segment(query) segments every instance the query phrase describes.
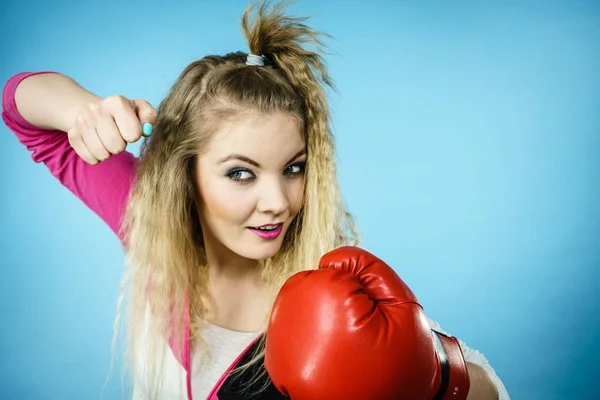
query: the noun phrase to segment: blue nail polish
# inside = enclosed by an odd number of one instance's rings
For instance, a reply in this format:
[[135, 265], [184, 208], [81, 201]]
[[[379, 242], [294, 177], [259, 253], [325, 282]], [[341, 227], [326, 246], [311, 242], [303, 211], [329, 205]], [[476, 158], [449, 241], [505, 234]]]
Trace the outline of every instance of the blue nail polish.
[[152, 124], [150, 123], [144, 123], [143, 126], [143, 134], [146, 136], [150, 136], [152, 132], [153, 128]]

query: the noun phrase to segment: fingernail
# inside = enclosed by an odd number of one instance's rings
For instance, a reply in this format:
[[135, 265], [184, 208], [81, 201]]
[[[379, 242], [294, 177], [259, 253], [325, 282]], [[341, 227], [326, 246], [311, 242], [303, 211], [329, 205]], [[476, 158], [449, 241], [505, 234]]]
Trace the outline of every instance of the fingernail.
[[152, 132], [153, 128], [152, 124], [150, 123], [144, 123], [143, 126], [143, 132], [144, 136], [150, 136]]

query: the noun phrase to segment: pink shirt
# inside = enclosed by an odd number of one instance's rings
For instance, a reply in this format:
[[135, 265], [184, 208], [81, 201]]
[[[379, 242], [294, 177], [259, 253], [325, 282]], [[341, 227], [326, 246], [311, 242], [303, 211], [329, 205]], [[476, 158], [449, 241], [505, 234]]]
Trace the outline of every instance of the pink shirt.
[[115, 155], [106, 161], [93, 166], [83, 161], [69, 144], [68, 137], [64, 132], [41, 129], [29, 123], [22, 117], [17, 108], [14, 97], [16, 88], [23, 79], [29, 76], [45, 72], [45, 71], [31, 73], [27, 72], [17, 74], [9, 79], [4, 88], [2, 98], [3, 109], [2, 116], [5, 123], [15, 134], [17, 138], [32, 154], [32, 159], [37, 163], [44, 163], [50, 172], [54, 176], [67, 188], [103, 220], [122, 240], [123, 236], [119, 229], [135, 176], [136, 157], [128, 151]]

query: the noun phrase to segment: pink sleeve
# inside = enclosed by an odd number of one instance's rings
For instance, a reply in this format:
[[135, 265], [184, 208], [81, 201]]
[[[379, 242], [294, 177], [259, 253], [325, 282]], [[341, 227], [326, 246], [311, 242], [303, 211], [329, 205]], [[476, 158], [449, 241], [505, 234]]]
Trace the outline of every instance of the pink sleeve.
[[135, 179], [136, 157], [127, 151], [113, 156], [108, 160], [93, 166], [83, 161], [69, 144], [66, 132], [40, 129], [26, 121], [18, 111], [15, 101], [15, 91], [19, 83], [26, 77], [41, 73], [53, 73], [48, 71], [33, 72], [26, 72], [15, 75], [8, 80], [4, 88], [2, 96], [2, 118], [10, 130], [15, 133], [16, 137], [31, 153], [32, 159], [37, 163], [44, 163], [50, 172], [54, 176], [67, 188], [95, 213], [123, 240], [123, 233], [120, 228], [132, 185]]

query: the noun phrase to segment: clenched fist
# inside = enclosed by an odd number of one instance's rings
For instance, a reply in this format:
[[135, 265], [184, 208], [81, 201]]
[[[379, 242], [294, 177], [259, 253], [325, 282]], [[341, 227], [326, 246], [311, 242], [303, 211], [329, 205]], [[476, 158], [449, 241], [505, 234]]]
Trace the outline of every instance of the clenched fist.
[[149, 135], [152, 126], [155, 122], [157, 114], [155, 109], [147, 102], [143, 100], [130, 100], [120, 95], [114, 95], [89, 104], [77, 117], [75, 124], [68, 131], [69, 143], [83, 160], [92, 165], [109, 159], [112, 155], [121, 153], [126, 149], [127, 143], [133, 143], [137, 141], [144, 135]]

